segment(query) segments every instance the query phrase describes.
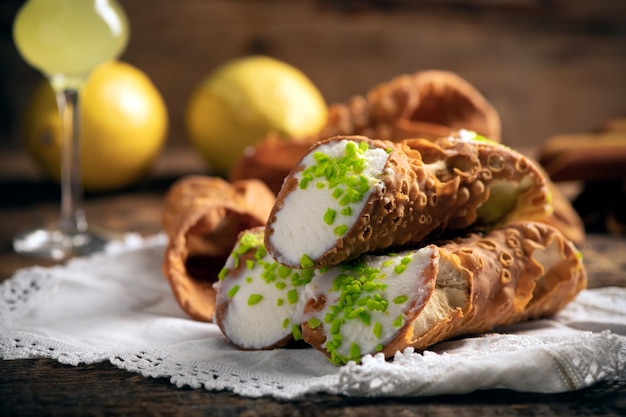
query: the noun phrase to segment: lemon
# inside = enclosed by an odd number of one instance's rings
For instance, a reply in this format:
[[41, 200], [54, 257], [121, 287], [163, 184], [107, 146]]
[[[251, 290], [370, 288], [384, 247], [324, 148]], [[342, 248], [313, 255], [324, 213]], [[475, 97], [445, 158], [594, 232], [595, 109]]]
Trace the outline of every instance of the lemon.
[[[167, 108], [160, 93], [146, 74], [132, 65], [118, 61], [112, 61], [95, 68], [81, 92], [79, 106], [80, 110], [81, 178], [84, 189], [88, 191], [108, 191], [131, 185], [143, 177], [162, 148], [165, 141], [169, 122]], [[45, 175], [56, 181], [60, 181], [61, 139], [61, 124], [53, 91], [47, 82], [43, 82], [26, 107], [22, 132], [27, 147]]]
[[271, 132], [282, 138], [307, 136], [318, 133], [326, 122], [328, 108], [322, 94], [309, 78], [301, 71], [288, 63], [265, 56], [249, 56], [228, 61], [206, 76], [192, 92], [185, 110], [185, 126], [189, 140], [216, 172], [223, 174], [228, 173], [245, 148], [257, 142]]

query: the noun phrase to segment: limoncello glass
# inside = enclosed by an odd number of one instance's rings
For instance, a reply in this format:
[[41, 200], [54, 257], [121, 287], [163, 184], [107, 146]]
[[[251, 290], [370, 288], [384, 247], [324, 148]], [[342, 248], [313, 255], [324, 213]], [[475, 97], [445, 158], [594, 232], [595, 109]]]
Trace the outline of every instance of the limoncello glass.
[[116, 0], [28, 0], [19, 10], [14, 20], [13, 37], [18, 50], [26, 62], [43, 73], [48, 79], [54, 89], [62, 123], [61, 188], [61, 213], [58, 223], [20, 233], [14, 239], [13, 245], [16, 252], [55, 259], [63, 259], [71, 256], [87, 254], [101, 249], [106, 242], [106, 237], [89, 229], [82, 207], [82, 187], [80, 181], [79, 99], [81, 88], [94, 68], [106, 61], [118, 57], [124, 50], [128, 42], [129, 30], [126, 14]]

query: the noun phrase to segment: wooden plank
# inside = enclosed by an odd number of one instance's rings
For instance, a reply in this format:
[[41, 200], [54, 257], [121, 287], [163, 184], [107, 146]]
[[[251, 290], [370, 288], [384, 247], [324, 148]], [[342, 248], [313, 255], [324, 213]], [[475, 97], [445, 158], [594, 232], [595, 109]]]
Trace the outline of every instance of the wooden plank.
[[623, 384], [602, 383], [584, 390], [561, 394], [526, 394], [503, 390], [480, 391], [465, 395], [405, 399], [399, 398], [350, 398], [326, 395], [313, 395], [303, 400], [286, 402], [265, 398], [252, 399], [237, 396], [229, 392], [208, 392], [201, 389], [177, 388], [165, 378], [148, 378], [118, 369], [107, 363], [71, 367], [46, 359], [0, 361], [0, 407], [4, 415], [171, 415], [194, 416], [214, 415], [225, 416], [314, 416], [318, 417], [415, 415], [469, 417], [481, 417], [487, 415], [516, 415], [549, 417], [601, 415], [611, 417], [623, 416], [626, 388]]

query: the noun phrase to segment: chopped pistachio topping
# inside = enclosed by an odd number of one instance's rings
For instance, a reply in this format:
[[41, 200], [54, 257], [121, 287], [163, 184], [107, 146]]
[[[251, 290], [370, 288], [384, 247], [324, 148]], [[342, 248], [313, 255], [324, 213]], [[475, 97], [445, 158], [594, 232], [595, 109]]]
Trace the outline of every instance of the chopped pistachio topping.
[[353, 360], [359, 360], [361, 356], [361, 350], [359, 345], [353, 342], [350, 347], [349, 359]]
[[287, 292], [287, 302], [288, 300], [289, 304], [293, 304], [297, 303], [299, 295], [297, 290], [296, 289], [292, 289]]
[[259, 294], [251, 294], [249, 297], [248, 301], [248, 305], [252, 306], [253, 305], [257, 304], [263, 299], [263, 295]]
[[239, 255], [246, 253], [252, 249], [258, 248], [262, 243], [263, 239], [259, 234], [251, 233], [245, 233], [240, 239], [237, 245], [234, 250], [235, 253]]
[[402, 295], [397, 297], [392, 301], [396, 304], [401, 304], [405, 303], [408, 299], [409, 298], [405, 295]]
[[233, 298], [238, 291], [240, 287], [238, 286], [240, 285], [234, 285], [228, 292], [227, 294], [229, 298]]
[[283, 265], [279, 265], [278, 268], [277, 272], [279, 277], [282, 278], [286, 278], [292, 273], [292, 269], [288, 267]]
[[377, 321], [374, 325], [373, 330], [373, 332], [376, 338], [380, 338], [382, 334], [382, 327], [381, 323]]
[[224, 279], [227, 275], [229, 271], [228, 268], [224, 267], [223, 267], [218, 274], [218, 280], [224, 280]]
[[[254, 257], [258, 260], [263, 258], [266, 254], [266, 250], [263, 241], [263, 235], [256, 233], [244, 233], [241, 237], [232, 251], [230, 255], [235, 269], [239, 267], [241, 256], [252, 250], [256, 251]], [[224, 266], [218, 275], [219, 280], [223, 280], [228, 273], [228, 269]], [[252, 269], [254, 266], [254, 261], [249, 260], [245, 262], [248, 269]]]
[[310, 318], [307, 323], [308, 323], [309, 328], [314, 329], [318, 328], [322, 323], [321, 321], [314, 317], [312, 318]]
[[404, 272], [406, 269], [406, 265], [402, 264], [401, 264], [394, 266], [394, 271], [396, 274], [400, 274]]
[[324, 222], [329, 225], [332, 225], [334, 222], [336, 215], [336, 211], [330, 208], [329, 207], [324, 215]]
[[300, 326], [296, 324], [293, 324], [291, 328], [292, 334], [295, 341], [303, 340], [302, 339], [302, 334]]
[[308, 255], [304, 254], [303, 254], [300, 260], [300, 266], [303, 268], [310, 268], [314, 266], [314, 264], [310, 257]]
[[335, 228], [334, 231], [335, 234], [341, 237], [341, 236], [345, 235], [345, 234], [349, 229], [348, 225], [340, 225]]

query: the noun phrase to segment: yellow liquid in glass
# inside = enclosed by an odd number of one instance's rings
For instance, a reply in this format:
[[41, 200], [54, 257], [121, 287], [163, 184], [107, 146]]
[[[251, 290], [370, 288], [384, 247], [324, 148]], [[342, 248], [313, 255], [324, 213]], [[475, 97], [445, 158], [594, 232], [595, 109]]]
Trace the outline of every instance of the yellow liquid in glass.
[[129, 33], [126, 15], [119, 5], [113, 0], [30, 0], [18, 11], [13, 28], [13, 35], [17, 48], [26, 61], [49, 77], [53, 82], [79, 85], [88, 75], [91, 70], [104, 61], [115, 58], [122, 53], [128, 41]]

